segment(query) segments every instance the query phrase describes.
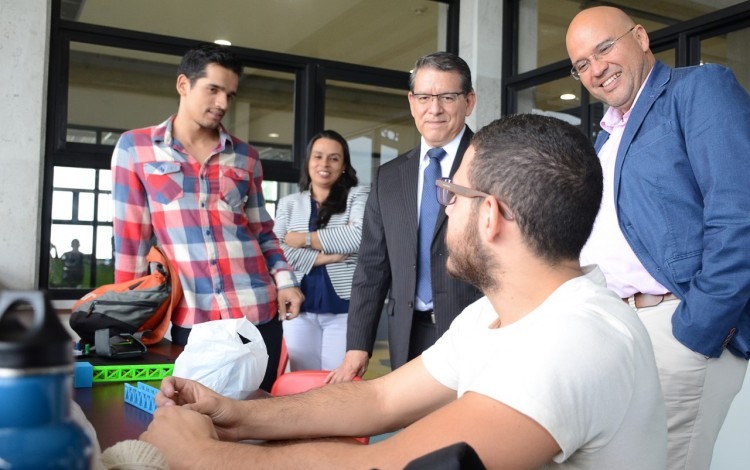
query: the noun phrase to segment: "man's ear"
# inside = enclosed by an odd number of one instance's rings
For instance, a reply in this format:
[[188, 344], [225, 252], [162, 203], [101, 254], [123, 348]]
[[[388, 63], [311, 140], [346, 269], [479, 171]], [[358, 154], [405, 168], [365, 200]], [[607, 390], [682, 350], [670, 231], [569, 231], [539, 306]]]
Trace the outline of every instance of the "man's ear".
[[501, 231], [500, 223], [502, 218], [499, 211], [498, 201], [492, 195], [484, 198], [479, 208], [479, 224], [480, 236], [488, 243], [492, 243]]
[[181, 73], [177, 78], [176, 83], [176, 89], [180, 96], [185, 96], [190, 88], [190, 82], [187, 76]]
[[[480, 234], [488, 243], [492, 243], [496, 241], [496, 237], [501, 236], [506, 236], [508, 230], [514, 219], [509, 219], [503, 216], [501, 209], [503, 209], [502, 203], [498, 199], [493, 196], [486, 196], [479, 207], [480, 214], [479, 216]], [[506, 206], [505, 210], [508, 210]]]
[[466, 110], [465, 117], [469, 117], [471, 114], [476, 104], [476, 95], [474, 91], [473, 90], [467, 94], [465, 99], [467, 100], [467, 106]]
[[650, 40], [647, 33], [644, 28], [640, 25], [636, 25], [634, 31], [636, 40], [639, 44], [643, 52], [646, 52], [650, 50]]

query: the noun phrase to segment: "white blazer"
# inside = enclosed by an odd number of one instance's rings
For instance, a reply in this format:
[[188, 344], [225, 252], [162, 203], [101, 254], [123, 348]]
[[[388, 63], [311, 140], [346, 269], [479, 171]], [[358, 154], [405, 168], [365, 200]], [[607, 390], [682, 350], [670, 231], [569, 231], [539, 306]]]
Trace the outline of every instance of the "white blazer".
[[[343, 299], [349, 299], [351, 295], [351, 286], [361, 240], [362, 224], [366, 202], [370, 190], [370, 186], [358, 186], [350, 188], [344, 213], [333, 214], [325, 228], [318, 229], [317, 233], [325, 254], [350, 254], [343, 262], [325, 265], [336, 294]], [[287, 232], [308, 232], [311, 209], [311, 194], [308, 190], [286, 196], [278, 202], [274, 227], [274, 232], [279, 239], [285, 256], [292, 267], [298, 280], [310, 272], [318, 254], [317, 250], [310, 248], [293, 248], [284, 243], [284, 237]]]

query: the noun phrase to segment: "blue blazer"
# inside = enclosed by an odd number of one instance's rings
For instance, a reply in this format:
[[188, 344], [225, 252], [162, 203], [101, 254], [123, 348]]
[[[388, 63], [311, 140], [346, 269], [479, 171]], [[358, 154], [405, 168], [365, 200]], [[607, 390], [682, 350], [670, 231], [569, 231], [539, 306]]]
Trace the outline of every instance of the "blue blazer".
[[[716, 65], [708, 65], [673, 69], [658, 61], [632, 111], [617, 154], [614, 181], [614, 194], [620, 229], [640, 261], [652, 276], [682, 300], [672, 319], [673, 335], [689, 349], [709, 357], [718, 357], [726, 347], [741, 357], [750, 358], [750, 97], [729, 69]], [[596, 141], [597, 152], [609, 136], [602, 131]]]

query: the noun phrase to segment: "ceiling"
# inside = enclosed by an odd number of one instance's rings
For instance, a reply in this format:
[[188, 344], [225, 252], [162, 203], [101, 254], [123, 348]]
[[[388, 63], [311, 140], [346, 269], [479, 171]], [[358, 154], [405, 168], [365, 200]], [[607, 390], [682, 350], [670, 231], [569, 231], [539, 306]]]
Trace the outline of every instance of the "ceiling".
[[209, 2], [194, 0], [139, 0], [117, 1], [91, 0], [63, 0], [63, 17], [89, 23], [179, 37], [209, 41], [224, 39], [237, 46], [406, 71], [410, 69], [417, 57], [438, 49], [438, 29], [440, 12], [448, 10], [445, 4], [427, 0], [217, 0]]
[[[447, 6], [436, 1], [419, 0], [215, 0], [208, 2], [193, 0], [135, 0], [121, 1], [89, 0], [62, 0], [63, 17], [88, 23], [206, 41], [225, 39], [237, 46], [397, 70], [408, 71], [417, 57], [441, 48], [444, 43]], [[592, 0], [522, 0], [522, 23], [530, 27], [521, 30], [521, 50], [528, 48], [532, 54], [522, 54], [521, 72], [566, 59], [564, 40], [567, 25], [572, 17], [583, 8], [603, 4], [621, 7], [651, 32], [740, 2], [736, 0], [667, 0], [648, 2], [637, 0], [596, 1]], [[562, 102], [559, 97], [564, 93], [578, 94], [578, 84], [567, 77], [537, 87], [532, 91], [535, 107], [555, 111], [578, 106], [578, 101]], [[136, 53], [140, 58], [162, 67], [171, 75], [176, 57], [156, 56], [151, 60], [146, 53]], [[726, 55], [726, 45], [720, 40], [712, 43], [717, 56]], [[131, 76], [121, 85], [143, 89], [154, 86], [136, 83]], [[110, 84], [118, 83], [114, 75]], [[711, 54], [707, 45], [704, 55]], [[123, 56], [134, 52], [123, 50]]]

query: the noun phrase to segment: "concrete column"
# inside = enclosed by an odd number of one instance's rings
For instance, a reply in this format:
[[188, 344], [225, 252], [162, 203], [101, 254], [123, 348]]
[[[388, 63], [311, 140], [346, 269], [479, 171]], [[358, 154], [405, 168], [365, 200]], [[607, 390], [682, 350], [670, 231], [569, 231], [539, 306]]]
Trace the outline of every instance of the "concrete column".
[[46, 108], [46, 92], [48, 65], [51, 0], [0, 0], [0, 84], [0, 104], [3, 110], [0, 116], [0, 158], [2, 162], [0, 190], [0, 286], [17, 289], [32, 289], [37, 287], [40, 237]]
[[472, 115], [467, 120], [467, 124], [475, 131], [501, 116], [502, 37], [502, 29], [503, 13], [502, 2], [495, 0], [463, 0], [460, 5], [459, 46], [459, 55], [467, 62], [471, 69], [477, 98], [477, 104]]

